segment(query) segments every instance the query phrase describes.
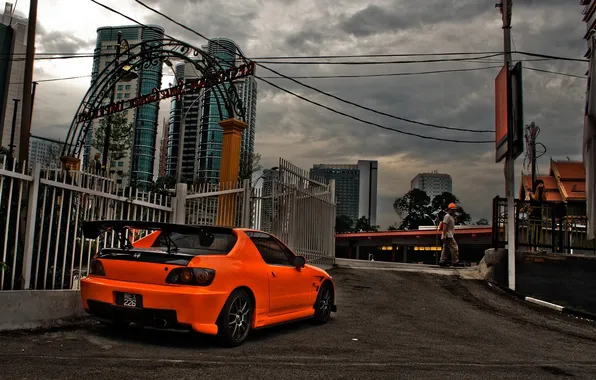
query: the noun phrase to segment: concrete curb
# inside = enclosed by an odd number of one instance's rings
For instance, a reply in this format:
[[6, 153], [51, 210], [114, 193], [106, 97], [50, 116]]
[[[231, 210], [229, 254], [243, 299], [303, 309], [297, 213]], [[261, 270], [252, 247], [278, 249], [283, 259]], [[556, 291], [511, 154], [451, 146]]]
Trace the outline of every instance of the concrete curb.
[[596, 321], [596, 314], [594, 314], [559, 305], [549, 302], [532, 297], [525, 296], [518, 292], [507, 287], [501, 285], [493, 281], [487, 281], [488, 285], [492, 287], [494, 286], [520, 300], [527, 302], [553, 310], [558, 312], [563, 313], [579, 318], [594, 321]]

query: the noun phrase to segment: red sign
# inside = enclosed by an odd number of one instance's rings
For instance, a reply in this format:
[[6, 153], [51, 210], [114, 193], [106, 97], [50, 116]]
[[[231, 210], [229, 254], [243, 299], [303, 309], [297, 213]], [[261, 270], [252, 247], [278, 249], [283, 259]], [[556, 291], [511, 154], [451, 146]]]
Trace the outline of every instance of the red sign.
[[495, 136], [496, 162], [500, 162], [507, 152], [507, 140], [509, 120], [509, 72], [508, 65], [505, 65], [495, 79]]
[[143, 105], [158, 102], [173, 97], [180, 99], [181, 95], [193, 93], [198, 91], [204, 88], [211, 87], [218, 84], [231, 81], [253, 75], [255, 71], [255, 62], [250, 63], [226, 70], [214, 73], [208, 76], [208, 78], [192, 79], [186, 81], [182, 80], [178, 81], [177, 85], [163, 90], [153, 89], [152, 93], [135, 98], [121, 101], [105, 105], [90, 112], [83, 112], [78, 115], [77, 122], [82, 122], [105, 116], [128, 109], [139, 107]]

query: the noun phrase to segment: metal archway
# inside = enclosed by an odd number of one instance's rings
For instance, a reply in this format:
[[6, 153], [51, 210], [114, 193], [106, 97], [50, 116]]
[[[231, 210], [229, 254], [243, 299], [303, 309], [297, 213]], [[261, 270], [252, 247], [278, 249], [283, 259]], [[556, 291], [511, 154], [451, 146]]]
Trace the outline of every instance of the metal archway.
[[[66, 158], [74, 158], [78, 157], [85, 145], [87, 135], [93, 120], [124, 109], [135, 108], [148, 103], [157, 102], [162, 98], [161, 94], [165, 92], [167, 97], [175, 96], [179, 97], [183, 94], [189, 94], [203, 89], [214, 93], [220, 119], [235, 118], [246, 121], [245, 109], [241, 101], [233, 81], [242, 76], [250, 75], [254, 70], [254, 63], [250, 62], [239, 68], [233, 66], [225, 69], [218, 60], [207, 52], [179, 40], [173, 39], [156, 39], [129, 46], [127, 40], [121, 40], [124, 51], [117, 54], [98, 75], [97, 79], [93, 82], [79, 106], [70, 126], [62, 152], [62, 156]], [[179, 82], [175, 87], [165, 90], [154, 88], [150, 94], [141, 94], [141, 97], [155, 95], [152, 100], [138, 105], [134, 103], [135, 99], [121, 101], [107, 106], [103, 103], [109, 97], [115, 86], [126, 73], [136, 72], [166, 63], [171, 60], [179, 60], [193, 64], [194, 68], [203, 76], [188, 88], [189, 83]], [[224, 117], [224, 108], [228, 116]], [[129, 106], [124, 105], [129, 101]]]

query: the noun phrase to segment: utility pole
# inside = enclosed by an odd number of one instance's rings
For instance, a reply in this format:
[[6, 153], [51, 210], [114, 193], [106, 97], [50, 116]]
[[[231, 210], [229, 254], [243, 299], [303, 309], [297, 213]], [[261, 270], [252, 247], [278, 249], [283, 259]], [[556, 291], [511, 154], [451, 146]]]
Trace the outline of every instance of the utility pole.
[[[508, 258], [508, 283], [510, 289], [515, 290], [516, 281], [515, 264], [516, 249], [515, 228], [514, 169], [513, 146], [514, 137], [513, 128], [511, 128], [511, 110], [508, 108], [508, 115], [507, 152], [505, 166], [506, 196], [507, 200], [507, 236]], [[503, 23], [504, 49], [504, 62], [508, 70], [512, 63], [511, 50], [511, 30], [512, 4], [513, 0], [503, 0], [501, 7]], [[510, 75], [508, 71], [507, 75]]]
[[34, 64], [37, 15], [38, 0], [31, 0], [28, 23], [27, 40], [24, 79], [22, 103], [20, 138], [19, 143], [19, 162], [23, 165], [28, 160], [29, 150], [29, 145], [32, 115], [32, 87]]
[[12, 159], [14, 159], [14, 147], [15, 149], [14, 141], [16, 126], [17, 115], [18, 105], [20, 99], [13, 99], [14, 103], [12, 126], [10, 138], [10, 146], [9, 144], [11, 160]]
[[527, 134], [531, 149], [531, 169], [532, 187], [535, 182], [537, 176], [536, 169], [537, 159], [536, 148], [537, 140], [536, 142], [537, 132], [537, 127], [533, 121], [530, 125], [526, 126], [527, 130]]

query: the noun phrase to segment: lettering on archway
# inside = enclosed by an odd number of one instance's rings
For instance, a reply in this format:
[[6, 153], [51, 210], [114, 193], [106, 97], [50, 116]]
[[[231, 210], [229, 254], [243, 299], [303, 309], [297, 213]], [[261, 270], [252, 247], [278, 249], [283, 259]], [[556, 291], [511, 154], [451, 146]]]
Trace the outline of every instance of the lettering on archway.
[[102, 117], [129, 109], [138, 107], [173, 97], [175, 97], [179, 100], [182, 95], [194, 93], [202, 89], [214, 86], [225, 82], [229, 82], [253, 75], [255, 71], [255, 63], [251, 62], [246, 64], [226, 70], [219, 71], [214, 73], [207, 78], [183, 80], [179, 80], [176, 86], [161, 90], [154, 88], [152, 93], [134, 98], [120, 101], [102, 106], [89, 112], [82, 112], [77, 115], [77, 122], [80, 123]]

